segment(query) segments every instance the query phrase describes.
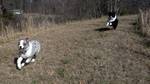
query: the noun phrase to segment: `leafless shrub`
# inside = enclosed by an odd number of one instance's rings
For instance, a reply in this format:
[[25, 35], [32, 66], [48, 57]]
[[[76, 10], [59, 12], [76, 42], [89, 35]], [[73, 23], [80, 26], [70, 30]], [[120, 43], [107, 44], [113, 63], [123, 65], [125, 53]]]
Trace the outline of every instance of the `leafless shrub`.
[[140, 26], [139, 24], [140, 28], [140, 29], [143, 35], [150, 35], [150, 9], [139, 9], [140, 12], [139, 16], [139, 20]]

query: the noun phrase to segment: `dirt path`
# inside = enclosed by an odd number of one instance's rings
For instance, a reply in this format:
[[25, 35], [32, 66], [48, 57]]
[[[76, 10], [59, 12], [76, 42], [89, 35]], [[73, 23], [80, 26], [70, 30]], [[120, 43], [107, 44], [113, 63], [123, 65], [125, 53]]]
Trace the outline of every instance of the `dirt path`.
[[135, 22], [136, 16], [125, 16], [119, 18], [120, 22], [117, 30], [109, 30], [105, 31], [105, 24], [106, 18], [104, 18], [93, 20], [82, 21], [69, 23], [65, 25], [58, 26], [57, 28], [51, 28], [47, 31], [39, 34], [32, 39], [37, 39], [41, 42], [42, 46], [42, 50], [36, 62], [25, 67], [20, 71], [16, 70], [14, 63], [13, 65], [13, 60], [16, 55], [17, 48], [16, 45], [17, 40], [13, 42], [5, 44], [5, 45], [0, 47], [0, 57], [1, 55], [0, 64], [0, 84], [150, 84], [150, 63], [149, 58], [150, 52], [149, 54], [150, 49], [146, 46], [144, 46], [143, 42], [143, 38], [134, 32], [135, 30], [133, 23]]

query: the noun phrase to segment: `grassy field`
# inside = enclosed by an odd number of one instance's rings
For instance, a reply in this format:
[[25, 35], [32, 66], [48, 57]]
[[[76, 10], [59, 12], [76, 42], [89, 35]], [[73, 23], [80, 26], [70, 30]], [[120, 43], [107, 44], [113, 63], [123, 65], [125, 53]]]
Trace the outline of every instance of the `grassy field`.
[[20, 71], [17, 70], [13, 61], [16, 56], [17, 58], [17, 43], [20, 37], [18, 37], [14, 40], [9, 41], [0, 45], [0, 57], [1, 55], [0, 64], [0, 84], [150, 84], [150, 46], [148, 46], [149, 43], [147, 39], [135, 33], [135, 28], [134, 24], [136, 20], [137, 16], [123, 16], [119, 18], [119, 25], [117, 30], [109, 30], [105, 29], [105, 23], [106, 19], [105, 17], [98, 19], [74, 22], [70, 22], [63, 25], [54, 26], [44, 31], [30, 37], [32, 39], [36, 39], [40, 41], [42, 46], [41, 52], [37, 58], [36, 62], [29, 65], [25, 67]]

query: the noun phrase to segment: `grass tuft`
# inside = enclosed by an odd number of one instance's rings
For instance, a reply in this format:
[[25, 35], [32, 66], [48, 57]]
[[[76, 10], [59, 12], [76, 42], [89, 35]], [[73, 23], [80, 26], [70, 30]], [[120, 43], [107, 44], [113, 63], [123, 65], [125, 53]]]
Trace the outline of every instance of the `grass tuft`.
[[68, 59], [64, 59], [60, 61], [64, 64], [69, 64], [70, 62], [70, 60]]
[[59, 76], [63, 78], [64, 78], [65, 74], [65, 69], [63, 68], [58, 68], [56, 71]]

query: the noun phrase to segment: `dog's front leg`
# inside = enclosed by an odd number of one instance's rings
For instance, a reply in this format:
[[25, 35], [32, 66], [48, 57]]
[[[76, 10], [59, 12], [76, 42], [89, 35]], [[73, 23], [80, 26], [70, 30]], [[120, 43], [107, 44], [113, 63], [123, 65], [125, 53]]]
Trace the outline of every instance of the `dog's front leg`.
[[28, 65], [30, 63], [32, 58], [27, 58], [27, 60], [25, 61]]
[[112, 26], [112, 22], [111, 23], [110, 21], [109, 26]]
[[21, 70], [21, 69], [24, 65], [24, 63], [21, 63], [23, 59], [21, 56], [17, 59], [17, 68]]
[[109, 26], [109, 22], [108, 23], [107, 21], [106, 26]]

